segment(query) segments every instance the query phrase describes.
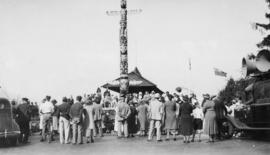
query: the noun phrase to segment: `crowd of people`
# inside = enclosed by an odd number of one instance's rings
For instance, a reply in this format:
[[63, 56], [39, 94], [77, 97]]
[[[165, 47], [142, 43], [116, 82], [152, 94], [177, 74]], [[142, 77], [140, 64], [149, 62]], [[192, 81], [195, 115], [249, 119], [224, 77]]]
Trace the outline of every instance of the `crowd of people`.
[[[225, 116], [229, 115], [234, 116], [235, 109], [241, 105], [241, 100], [236, 98], [231, 105], [226, 105], [219, 101], [218, 97], [212, 96], [208, 94], [203, 94], [203, 101], [200, 103], [197, 99], [195, 94], [191, 94], [190, 96], [181, 94], [181, 89], [172, 94], [168, 92], [161, 94], [154, 92], [142, 92], [130, 94], [123, 96], [114, 96], [107, 90], [103, 93], [98, 89], [96, 93], [82, 96], [78, 96], [74, 99], [71, 97], [63, 97], [60, 103], [56, 100], [51, 98], [51, 96], [46, 96], [44, 100], [38, 106], [40, 120], [41, 142], [49, 138], [52, 142], [59, 134], [59, 140], [61, 144], [83, 144], [85, 139], [87, 143], [94, 143], [95, 137], [104, 137], [104, 132], [113, 133], [119, 138], [131, 138], [135, 136], [143, 137], [146, 136], [148, 141], [152, 141], [155, 135], [157, 142], [166, 141], [172, 140], [177, 141], [177, 135], [183, 135], [183, 143], [195, 142], [196, 136], [198, 137], [196, 141], [201, 142], [201, 134], [203, 133], [209, 136], [208, 142], [213, 143], [216, 139], [220, 139], [225, 136], [223, 131], [224, 122], [226, 122]], [[21, 104], [13, 107], [13, 113], [16, 120], [20, 127], [22, 135], [20, 140], [27, 143], [30, 130], [29, 126], [31, 115], [31, 111], [29, 107], [29, 99], [23, 98]], [[110, 113], [104, 109], [112, 109], [114, 116], [113, 123], [110, 119]], [[51, 137], [47, 137], [47, 129], [51, 123]], [[165, 134], [165, 138], [161, 137]]]

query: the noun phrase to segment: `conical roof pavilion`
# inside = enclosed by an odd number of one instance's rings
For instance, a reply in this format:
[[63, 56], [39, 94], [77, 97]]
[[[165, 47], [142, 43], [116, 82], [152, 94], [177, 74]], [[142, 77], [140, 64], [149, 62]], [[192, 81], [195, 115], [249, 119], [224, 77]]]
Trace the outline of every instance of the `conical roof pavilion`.
[[[154, 91], [157, 93], [162, 93], [162, 92], [157, 86], [157, 85], [143, 77], [137, 67], [135, 67], [135, 69], [131, 72], [128, 74], [129, 82], [129, 93], [135, 93], [148, 91], [149, 92]], [[108, 89], [119, 93], [120, 92], [119, 83], [119, 79], [121, 78], [117, 78], [111, 82], [107, 83], [102, 86], [104, 88], [108, 88]]]

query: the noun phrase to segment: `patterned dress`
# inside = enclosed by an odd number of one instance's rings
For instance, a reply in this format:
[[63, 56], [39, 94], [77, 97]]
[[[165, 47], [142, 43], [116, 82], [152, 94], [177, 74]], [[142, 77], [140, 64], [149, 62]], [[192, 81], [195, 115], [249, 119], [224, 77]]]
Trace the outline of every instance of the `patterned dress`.
[[165, 129], [168, 130], [173, 130], [177, 129], [176, 116], [177, 107], [175, 102], [171, 101], [167, 101], [165, 104]]
[[146, 104], [142, 104], [137, 107], [138, 117], [140, 128], [141, 131], [145, 131], [146, 129], [147, 118], [148, 108]]

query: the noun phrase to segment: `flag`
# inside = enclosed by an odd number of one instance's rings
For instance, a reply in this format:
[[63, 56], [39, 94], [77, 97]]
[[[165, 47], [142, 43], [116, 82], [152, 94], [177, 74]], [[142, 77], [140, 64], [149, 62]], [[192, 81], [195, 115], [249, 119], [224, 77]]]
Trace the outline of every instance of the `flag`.
[[260, 35], [265, 35], [265, 31], [262, 26], [264, 25], [256, 23], [251, 23], [251, 25], [252, 29], [257, 30], [262, 34]]
[[191, 59], [189, 57], [189, 70], [191, 70]]
[[227, 75], [227, 73], [219, 69], [215, 68], [214, 67], [214, 72], [216, 76], [221, 76], [226, 77]]

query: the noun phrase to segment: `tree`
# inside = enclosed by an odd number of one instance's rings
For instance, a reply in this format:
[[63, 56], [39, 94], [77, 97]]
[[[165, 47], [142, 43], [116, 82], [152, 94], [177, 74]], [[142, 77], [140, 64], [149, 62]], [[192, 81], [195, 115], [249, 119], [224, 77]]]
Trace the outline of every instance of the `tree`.
[[230, 78], [227, 83], [224, 89], [219, 92], [219, 95], [218, 95], [221, 102], [228, 103], [232, 101], [232, 100], [235, 96], [235, 80], [231, 78]]
[[253, 82], [254, 79], [243, 79], [235, 80], [232, 78], [230, 78], [227, 83], [224, 89], [219, 92], [218, 96], [220, 101], [224, 103], [231, 103], [233, 99], [237, 97], [241, 97], [241, 98], [245, 99], [245, 89], [249, 84]]
[[[265, 16], [269, 21], [269, 23], [265, 24], [261, 23], [255, 23], [255, 29], [262, 31], [264, 31], [262, 30], [266, 31], [270, 30], [270, 17], [270, 13], [266, 13]], [[260, 48], [265, 48], [263, 47], [269, 48], [270, 46], [270, 34], [267, 35], [267, 36], [263, 38], [263, 40], [259, 43], [256, 45]], [[270, 0], [266, 0], [266, 3], [268, 3], [268, 7], [270, 10]]]

